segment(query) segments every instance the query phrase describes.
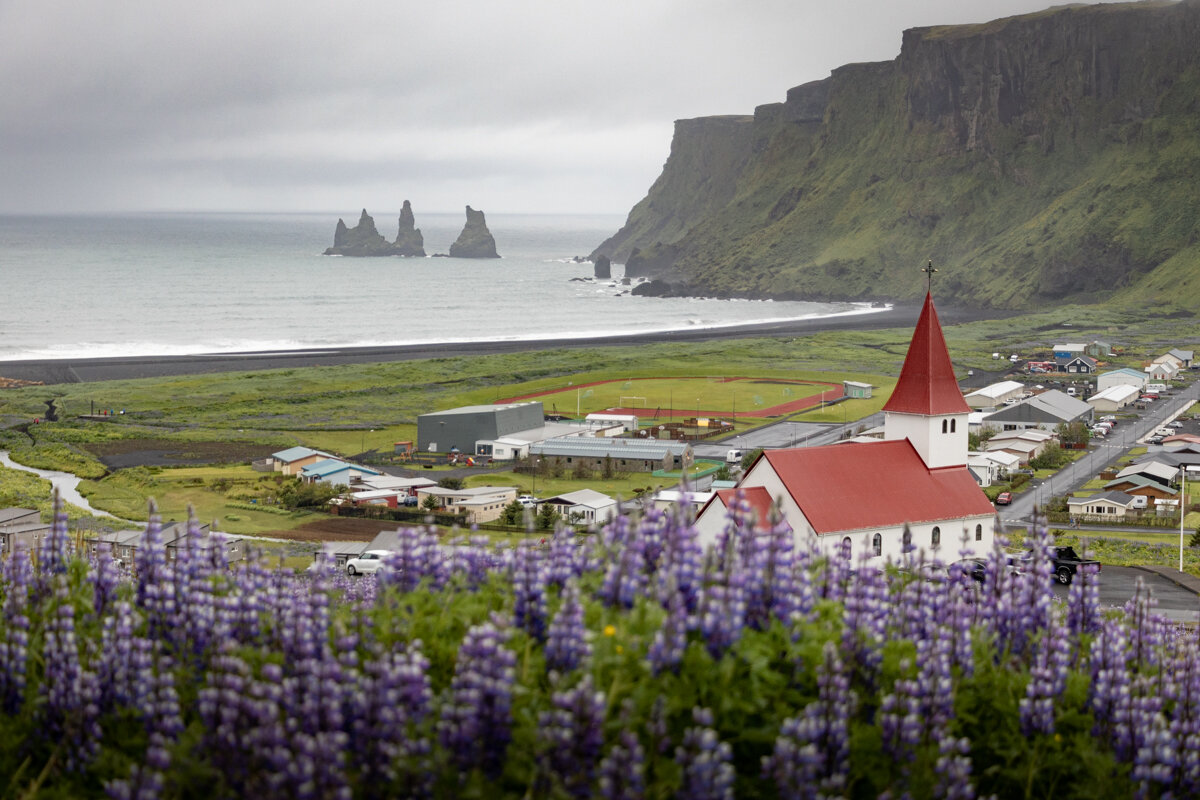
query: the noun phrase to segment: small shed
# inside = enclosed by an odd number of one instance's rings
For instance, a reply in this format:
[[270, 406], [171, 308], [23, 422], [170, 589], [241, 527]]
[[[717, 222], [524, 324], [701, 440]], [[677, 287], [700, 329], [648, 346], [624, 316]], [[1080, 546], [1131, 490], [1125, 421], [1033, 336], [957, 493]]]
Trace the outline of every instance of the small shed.
[[843, 382], [843, 392], [845, 397], [853, 399], [872, 398], [873, 385], [861, 382], [847, 380]]

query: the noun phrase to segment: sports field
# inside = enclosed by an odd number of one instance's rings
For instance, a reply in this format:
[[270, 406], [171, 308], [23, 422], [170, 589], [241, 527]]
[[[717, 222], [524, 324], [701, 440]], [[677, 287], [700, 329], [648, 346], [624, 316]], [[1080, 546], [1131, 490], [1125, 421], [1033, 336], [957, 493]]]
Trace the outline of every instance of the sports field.
[[637, 378], [604, 380], [578, 384], [505, 398], [496, 402], [515, 402], [533, 399], [541, 400], [547, 412], [580, 416], [601, 410], [633, 414], [646, 418], [684, 418], [712, 416], [746, 418], [761, 418], [782, 416], [843, 397], [843, 388], [840, 383], [778, 378], [759, 378], [740, 376], [709, 376], [705, 377]]

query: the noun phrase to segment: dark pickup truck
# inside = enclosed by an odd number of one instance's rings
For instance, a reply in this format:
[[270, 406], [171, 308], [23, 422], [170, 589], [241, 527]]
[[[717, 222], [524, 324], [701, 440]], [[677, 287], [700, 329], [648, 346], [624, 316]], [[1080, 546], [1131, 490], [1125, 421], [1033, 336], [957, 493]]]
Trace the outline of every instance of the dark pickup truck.
[[[1087, 565], [1095, 565], [1097, 573], [1103, 568], [1098, 560], [1080, 558], [1073, 548], [1069, 546], [1051, 548], [1053, 570], [1055, 579], [1059, 584], [1070, 585], [1080, 566]], [[1029, 550], [1024, 554], [1020, 561], [1027, 565], [1032, 559], [1033, 552]]]

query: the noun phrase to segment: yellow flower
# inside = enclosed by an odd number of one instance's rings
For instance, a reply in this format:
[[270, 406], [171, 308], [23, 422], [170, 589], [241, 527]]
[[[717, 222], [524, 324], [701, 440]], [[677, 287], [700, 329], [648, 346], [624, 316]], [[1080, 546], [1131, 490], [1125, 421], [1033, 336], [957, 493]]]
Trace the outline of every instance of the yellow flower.
[[610, 637], [614, 636], [616, 632], [615, 626], [610, 624], [605, 626], [603, 630], [603, 635]]
[[617, 654], [622, 654], [623, 652], [623, 646], [619, 645], [617, 645], [615, 649]]

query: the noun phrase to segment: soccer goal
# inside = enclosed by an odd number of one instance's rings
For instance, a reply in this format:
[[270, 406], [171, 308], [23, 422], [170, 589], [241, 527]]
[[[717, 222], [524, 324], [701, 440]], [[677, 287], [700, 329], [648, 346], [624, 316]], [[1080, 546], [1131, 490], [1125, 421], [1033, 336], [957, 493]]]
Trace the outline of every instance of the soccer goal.
[[646, 408], [646, 397], [642, 396], [620, 396], [619, 406], [625, 408]]

